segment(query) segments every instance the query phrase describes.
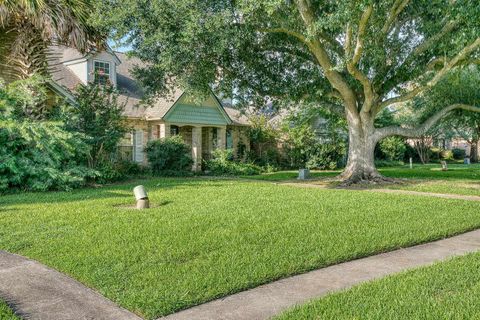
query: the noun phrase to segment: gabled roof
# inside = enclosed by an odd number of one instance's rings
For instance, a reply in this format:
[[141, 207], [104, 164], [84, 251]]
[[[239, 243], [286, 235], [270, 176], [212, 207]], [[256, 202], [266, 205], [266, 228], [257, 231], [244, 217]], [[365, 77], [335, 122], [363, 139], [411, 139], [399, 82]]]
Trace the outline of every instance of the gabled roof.
[[[177, 87], [168, 97], [158, 97], [149, 105], [142, 104], [142, 99], [144, 95], [143, 91], [133, 76], [132, 71], [136, 66], [142, 67], [146, 65], [142, 61], [137, 58], [128, 56], [127, 54], [119, 52], [114, 52], [115, 57], [121, 62], [116, 66], [117, 78], [117, 87], [120, 93], [119, 102], [125, 104], [123, 115], [129, 118], [145, 119], [149, 120], [160, 119], [164, 119], [167, 113], [171, 109], [185, 92]], [[63, 63], [90, 57], [95, 54], [83, 55], [75, 49], [62, 46], [57, 46], [50, 49], [53, 54], [53, 58], [50, 62], [52, 73], [52, 78], [59, 88], [68, 89], [64, 92], [73, 91], [82, 81]], [[226, 106], [211, 92], [220, 109], [229, 123], [236, 125], [248, 125], [248, 119], [237, 110]]]

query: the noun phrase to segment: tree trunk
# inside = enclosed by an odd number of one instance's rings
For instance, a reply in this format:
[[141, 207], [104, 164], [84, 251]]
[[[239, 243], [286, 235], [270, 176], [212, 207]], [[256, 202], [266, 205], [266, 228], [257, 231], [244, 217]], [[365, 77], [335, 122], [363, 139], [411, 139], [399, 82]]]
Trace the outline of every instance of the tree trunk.
[[349, 143], [348, 158], [346, 166], [340, 177], [346, 185], [364, 182], [370, 182], [377, 183], [391, 180], [382, 176], [376, 169], [374, 161], [374, 152], [378, 139], [375, 129], [373, 125], [373, 119], [365, 118], [362, 120], [347, 116], [347, 120], [349, 124]]
[[474, 163], [478, 162], [478, 141], [474, 141], [476, 140], [472, 141], [470, 148], [470, 158], [472, 163]]

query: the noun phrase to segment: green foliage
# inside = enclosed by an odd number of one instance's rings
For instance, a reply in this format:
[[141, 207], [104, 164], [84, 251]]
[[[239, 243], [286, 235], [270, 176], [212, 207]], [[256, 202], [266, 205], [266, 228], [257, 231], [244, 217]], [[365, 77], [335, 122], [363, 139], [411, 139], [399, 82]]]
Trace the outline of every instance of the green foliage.
[[253, 164], [248, 163], [244, 163], [234, 160], [233, 150], [229, 149], [225, 150], [218, 149], [213, 152], [213, 159], [207, 160], [205, 164], [206, 169], [210, 174], [224, 176], [240, 176], [257, 175], [262, 171], [261, 168]]
[[122, 112], [125, 106], [118, 101], [118, 94], [112, 86], [93, 84], [83, 85], [78, 87], [75, 93], [76, 105], [72, 105], [66, 106], [61, 115], [61, 119], [65, 122], [65, 127], [68, 131], [82, 133], [84, 138], [84, 143], [90, 146], [90, 151], [87, 155], [87, 160], [89, 168], [96, 168], [110, 159], [111, 154], [115, 151], [120, 140], [128, 131]]
[[40, 191], [47, 190], [66, 190], [85, 185], [88, 179], [95, 178], [99, 173], [76, 163], [78, 159], [82, 159], [89, 151], [89, 146], [83, 142], [83, 136], [78, 133], [65, 132], [60, 123], [31, 121], [0, 120], [0, 191], [5, 191], [11, 189], [16, 189]]
[[331, 170], [338, 168], [340, 162], [344, 157], [346, 153], [346, 145], [343, 143], [336, 144], [330, 143], [316, 143], [310, 156], [305, 166], [310, 169], [318, 169], [322, 170], [326, 169]]
[[304, 123], [303, 125], [295, 126], [286, 130], [283, 146], [288, 165], [292, 168], [329, 169], [335, 169], [344, 156], [346, 151], [346, 145], [342, 141], [338, 141], [335, 143], [327, 141], [325, 142], [321, 142], [310, 125]]
[[400, 161], [404, 159], [405, 154], [407, 147], [404, 139], [399, 137], [391, 136], [393, 137], [388, 137], [383, 139], [379, 144], [379, 149], [384, 158], [389, 161]]
[[49, 97], [46, 86], [46, 78], [39, 75], [35, 75], [27, 79], [15, 81], [7, 85], [0, 85], [0, 112], [3, 116], [19, 120], [27, 119], [34, 120], [44, 120], [48, 118], [50, 114], [50, 111], [47, 104]]
[[79, 49], [79, 51], [84, 52], [92, 48], [92, 44], [100, 45], [105, 35], [92, 27], [88, 20], [93, 10], [93, 2], [89, 0], [13, 0], [0, 2], [0, 10], [2, 14], [0, 18], [0, 77], [10, 80], [28, 77], [35, 73], [47, 74], [49, 70], [48, 63], [52, 58], [56, 58], [48, 47], [52, 43], [61, 44]]
[[451, 158], [457, 160], [463, 160], [466, 156], [466, 151], [463, 149], [455, 148], [451, 150]]
[[268, 118], [265, 115], [249, 116], [250, 127], [249, 127], [247, 132], [249, 139], [251, 148], [248, 157], [249, 160], [261, 166], [278, 166], [280, 156], [277, 149], [279, 134], [278, 130], [270, 123]]
[[149, 141], [145, 149], [153, 174], [158, 175], [168, 175], [166, 176], [184, 175], [190, 173], [193, 162], [191, 155], [191, 150], [189, 146], [185, 144], [181, 136], [178, 135], [167, 138], [158, 140]]

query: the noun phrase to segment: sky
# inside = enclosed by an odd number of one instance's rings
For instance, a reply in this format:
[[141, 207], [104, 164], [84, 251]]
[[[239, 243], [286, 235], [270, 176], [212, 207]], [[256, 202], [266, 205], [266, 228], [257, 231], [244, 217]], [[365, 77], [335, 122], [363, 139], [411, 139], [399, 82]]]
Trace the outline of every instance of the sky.
[[115, 42], [111, 40], [108, 40], [108, 44], [114, 51], [125, 52], [132, 50], [130, 46], [116, 46]]

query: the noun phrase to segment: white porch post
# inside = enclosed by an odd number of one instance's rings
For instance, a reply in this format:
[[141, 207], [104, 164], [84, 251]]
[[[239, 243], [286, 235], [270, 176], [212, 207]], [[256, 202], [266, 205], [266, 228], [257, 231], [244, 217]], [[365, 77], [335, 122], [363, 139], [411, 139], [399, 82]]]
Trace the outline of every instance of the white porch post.
[[160, 125], [159, 123], [159, 139], [166, 138], [170, 137], [170, 124], [165, 123], [161, 123]]
[[192, 170], [196, 172], [201, 170], [202, 154], [202, 127], [193, 127], [192, 130], [192, 155], [193, 163]]
[[226, 127], [219, 127], [221, 128], [217, 128], [217, 148], [223, 150], [224, 150], [226, 146]]

